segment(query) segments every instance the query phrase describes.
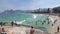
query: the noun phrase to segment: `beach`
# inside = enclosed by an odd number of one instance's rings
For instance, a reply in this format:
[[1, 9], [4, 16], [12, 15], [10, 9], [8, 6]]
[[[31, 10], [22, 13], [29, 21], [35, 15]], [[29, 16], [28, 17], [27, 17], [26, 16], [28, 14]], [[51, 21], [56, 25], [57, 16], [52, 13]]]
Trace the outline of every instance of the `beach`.
[[[60, 17], [57, 15], [48, 15], [52, 18], [49, 19], [52, 19], [53, 23], [52, 21], [53, 26], [49, 25], [51, 26], [51, 34], [60, 34]], [[59, 25], [59, 32], [57, 32], [57, 29]], [[55, 21], [55, 22], [54, 23], [54, 21]]]
[[[32, 18], [29, 17], [29, 18], [24, 18], [28, 20], [25, 20], [24, 19], [22, 21], [19, 22], [18, 21], [16, 22], [17, 25], [15, 25], [13, 27], [11, 26], [11, 22], [8, 22], [4, 25], [2, 27], [0, 26], [1, 28], [4, 28], [6, 30], [6, 33], [8, 33], [8, 34], [30, 34], [30, 29], [32, 28], [30, 26], [34, 26], [34, 27], [36, 31], [35, 31], [35, 34], [55, 34], [57, 31], [57, 27], [60, 26], [59, 24], [60, 24], [59, 22], [60, 22], [60, 20], [59, 17], [55, 15], [46, 15], [44, 16], [44, 15], [43, 16], [39, 14], [39, 15], [35, 14], [32, 15]], [[45, 19], [49, 18], [49, 19], [51, 22], [49, 22], [49, 24], [47, 24], [48, 23], [48, 20]], [[28, 17], [29, 15], [27, 15], [27, 16], [25, 15], [26, 17]], [[54, 23], [55, 20], [58, 20]], [[37, 25], [35, 23], [37, 21]], [[43, 25], [40, 24], [45, 23]], [[46, 20], [46, 22], [44, 22]], [[52, 26], [52, 24], [54, 25]], [[40, 19], [42, 19], [40, 20]], [[22, 14], [23, 15], [23, 14]], [[6, 16], [7, 17], [7, 16]], [[12, 16], [11, 16], [12, 17]], [[19, 17], [19, 16], [18, 17]], [[48, 17], [47, 16], [48, 16]], [[8, 18], [7, 18], [8, 19]], [[18, 18], [19, 19], [19, 18]], [[33, 20], [32, 20], [33, 19]], [[37, 20], [36, 19], [37, 19]], [[2, 20], [3, 21], [3, 20]], [[6, 21], [7, 21], [7, 20]], [[26, 21], [26, 22], [25, 21]], [[43, 27], [43, 28], [42, 28]]]
[[[16, 27], [18, 26], [11, 27], [13, 26], [1, 26], [6, 30], [8, 31], [6, 33], [10, 34], [14, 33], [12, 34], [30, 34], [30, 30], [31, 28], [30, 27], [22, 26]], [[35, 33], [36, 34], [50, 34], [39, 29], [34, 29], [36, 30]]]

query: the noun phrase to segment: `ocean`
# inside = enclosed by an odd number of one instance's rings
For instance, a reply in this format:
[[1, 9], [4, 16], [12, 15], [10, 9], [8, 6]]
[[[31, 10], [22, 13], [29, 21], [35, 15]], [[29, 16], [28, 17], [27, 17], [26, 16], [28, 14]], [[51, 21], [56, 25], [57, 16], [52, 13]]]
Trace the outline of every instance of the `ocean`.
[[[47, 31], [49, 27], [47, 24], [48, 22], [47, 18], [48, 20], [48, 16], [47, 16], [43, 14], [28, 14], [22, 13], [20, 14], [0, 14], [0, 22], [8, 22], [15, 21], [20, 24], [29, 25], [29, 26], [40, 27], [38, 28], [43, 27], [44, 27], [44, 28], [40, 28]], [[44, 29], [45, 27], [47, 29]]]

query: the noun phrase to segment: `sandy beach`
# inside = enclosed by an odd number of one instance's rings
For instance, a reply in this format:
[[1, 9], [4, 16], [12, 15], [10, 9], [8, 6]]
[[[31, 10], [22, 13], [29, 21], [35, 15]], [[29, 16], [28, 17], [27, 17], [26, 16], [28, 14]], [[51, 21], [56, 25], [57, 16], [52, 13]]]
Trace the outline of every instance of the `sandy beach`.
[[[4, 29], [8, 32], [5, 33], [12, 34], [29, 34], [30, 30], [30, 27], [20, 26], [19, 27], [15, 26], [14, 27], [8, 26], [1, 26], [5, 28]], [[39, 29], [34, 29], [36, 30], [35, 33], [36, 34], [50, 34]]]
[[60, 17], [51, 15], [49, 15], [53, 20], [53, 21], [57, 20], [55, 23], [53, 22], [52, 21], [53, 27], [51, 27], [51, 34], [60, 34], [60, 30], [59, 31], [58, 33], [57, 31], [58, 25], [60, 29], [60, 27]]

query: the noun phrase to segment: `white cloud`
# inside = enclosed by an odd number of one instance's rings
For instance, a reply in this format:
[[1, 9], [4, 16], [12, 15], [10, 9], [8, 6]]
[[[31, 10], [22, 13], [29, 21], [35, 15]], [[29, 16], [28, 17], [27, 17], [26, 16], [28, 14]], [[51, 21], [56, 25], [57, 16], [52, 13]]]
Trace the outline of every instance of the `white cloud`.
[[21, 9], [26, 10], [31, 10], [41, 8], [45, 8], [52, 7], [50, 8], [57, 6], [59, 6], [60, 4], [60, 0], [30, 0], [32, 1], [28, 0], [30, 1], [26, 1], [31, 3], [22, 2], [21, 0], [0, 0], [1, 1], [0, 4], [0, 10], [4, 10], [11, 9], [17, 10], [16, 9], [18, 10], [19, 9], [23, 10]]

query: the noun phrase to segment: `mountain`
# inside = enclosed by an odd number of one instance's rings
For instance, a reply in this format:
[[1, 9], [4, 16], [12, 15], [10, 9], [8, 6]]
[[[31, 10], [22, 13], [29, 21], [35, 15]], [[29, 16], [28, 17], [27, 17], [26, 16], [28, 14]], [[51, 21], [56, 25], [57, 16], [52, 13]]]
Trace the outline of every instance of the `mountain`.
[[19, 10], [14, 10], [10, 9], [12, 10], [6, 10], [0, 14], [12, 14], [13, 13], [14, 14], [19, 13], [23, 13], [25, 11]]
[[[1, 14], [15, 14], [26, 13], [50, 13], [51, 11], [50, 10], [51, 8], [45, 8], [41, 9], [43, 8], [37, 8], [39, 9], [31, 10], [12, 10], [14, 9], [8, 10], [3, 11], [5, 12], [0, 13]], [[53, 13], [60, 13], [60, 6], [56, 7], [52, 8], [52, 9]]]
[[43, 9], [39, 8], [40, 9], [32, 10], [16, 10], [10, 9], [12, 10], [6, 10], [0, 14], [14, 14], [25, 13], [44, 13], [48, 12], [48, 9], [46, 8]]

